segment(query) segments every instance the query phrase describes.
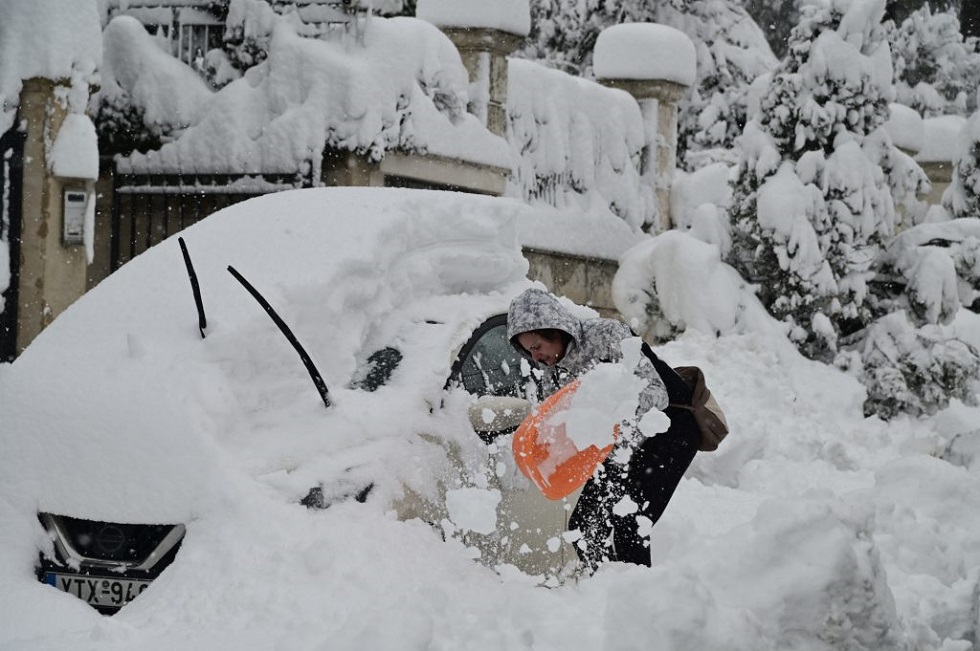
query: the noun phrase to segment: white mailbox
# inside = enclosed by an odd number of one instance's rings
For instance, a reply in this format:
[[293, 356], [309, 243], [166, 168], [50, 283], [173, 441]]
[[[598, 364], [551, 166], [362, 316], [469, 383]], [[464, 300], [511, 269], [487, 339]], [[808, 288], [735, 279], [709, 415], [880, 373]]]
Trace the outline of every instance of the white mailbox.
[[89, 197], [89, 192], [82, 190], [65, 189], [64, 193], [63, 230], [63, 242], [67, 245], [83, 243], [85, 219]]

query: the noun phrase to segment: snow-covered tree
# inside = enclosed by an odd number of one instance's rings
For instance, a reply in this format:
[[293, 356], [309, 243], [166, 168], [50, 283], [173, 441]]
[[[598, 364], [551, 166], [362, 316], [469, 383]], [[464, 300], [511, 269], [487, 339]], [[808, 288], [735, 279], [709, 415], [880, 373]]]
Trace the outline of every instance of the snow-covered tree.
[[980, 215], [980, 111], [976, 111], [966, 122], [960, 132], [959, 145], [953, 156], [953, 169], [952, 182], [943, 194], [943, 207], [955, 218], [975, 217]]
[[516, 54], [572, 73], [592, 78], [592, 52], [599, 32], [611, 25], [627, 22], [655, 22], [679, 29], [692, 39], [697, 49], [697, 81], [680, 105], [678, 155], [678, 162], [687, 169], [697, 168], [729, 154], [746, 120], [747, 92], [750, 83], [759, 76], [773, 69], [777, 62], [762, 32], [738, 1], [730, 0], [626, 0], [614, 3], [603, 0], [530, 0], [532, 27], [527, 44]]
[[799, 21], [799, 7], [802, 0], [784, 0], [780, 2], [773, 2], [769, 0], [742, 0], [745, 8], [755, 21], [763, 29], [770, 47], [776, 55], [781, 58], [785, 55], [789, 36], [792, 29]]
[[232, 66], [241, 73], [265, 60], [268, 55], [269, 38], [275, 21], [272, 7], [261, 0], [235, 0], [226, 19], [226, 25], [222, 48]]
[[815, 359], [832, 360], [839, 336], [861, 330], [872, 319], [867, 284], [873, 273], [870, 267], [895, 226], [896, 215], [886, 167], [891, 146], [882, 126], [887, 121], [892, 75], [889, 50], [880, 24], [885, 0], [832, 0], [804, 5], [801, 23], [792, 31], [788, 55], [773, 75], [762, 98], [758, 121], [746, 129], [730, 213], [733, 226], [733, 246], [728, 260], [748, 278], [759, 284], [761, 300], [773, 315], [791, 324], [792, 337], [804, 353]]
[[864, 411], [866, 415], [876, 415], [886, 420], [903, 413], [917, 416], [931, 414], [949, 405], [950, 400], [958, 399], [968, 404], [977, 404], [977, 396], [980, 389], [980, 352], [967, 341], [959, 337], [954, 327], [935, 325], [917, 327], [908, 321], [905, 311], [897, 311], [879, 319], [870, 327], [857, 348], [860, 354], [862, 380], [867, 389]]
[[953, 321], [962, 306], [975, 311], [980, 307], [980, 218], [965, 218], [936, 223], [926, 223], [907, 229], [891, 240], [875, 265], [874, 293], [877, 301], [875, 312], [880, 315], [897, 311], [905, 311], [909, 321], [917, 326], [932, 325], [947, 325]]
[[980, 44], [976, 38], [964, 39], [960, 31], [960, 24], [954, 9], [934, 12], [927, 3], [911, 14], [897, 26], [889, 21], [885, 25], [891, 45], [895, 79], [896, 101], [916, 109], [924, 118], [951, 114], [965, 115], [976, 106], [974, 94], [980, 83]]

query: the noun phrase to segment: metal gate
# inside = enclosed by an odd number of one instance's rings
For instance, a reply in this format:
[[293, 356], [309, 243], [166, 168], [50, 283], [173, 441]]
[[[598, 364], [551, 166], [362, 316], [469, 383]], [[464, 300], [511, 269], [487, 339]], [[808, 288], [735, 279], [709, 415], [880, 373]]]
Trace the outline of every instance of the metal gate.
[[123, 264], [157, 243], [227, 206], [267, 193], [312, 186], [312, 176], [299, 174], [263, 175], [200, 175], [130, 174], [118, 173], [114, 175], [109, 254], [109, 272], [114, 272]]
[[0, 137], [0, 289], [0, 362], [12, 361], [17, 355], [16, 347], [18, 314], [18, 298], [22, 203], [23, 156], [26, 133], [14, 127]]

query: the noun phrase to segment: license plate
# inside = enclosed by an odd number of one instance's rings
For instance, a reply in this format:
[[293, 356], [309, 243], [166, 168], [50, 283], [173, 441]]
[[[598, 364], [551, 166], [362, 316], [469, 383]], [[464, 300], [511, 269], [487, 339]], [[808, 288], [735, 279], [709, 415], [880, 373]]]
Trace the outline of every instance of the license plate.
[[44, 582], [66, 592], [74, 595], [93, 606], [112, 607], [120, 607], [130, 602], [150, 585], [150, 580], [125, 579], [53, 573], [44, 574]]

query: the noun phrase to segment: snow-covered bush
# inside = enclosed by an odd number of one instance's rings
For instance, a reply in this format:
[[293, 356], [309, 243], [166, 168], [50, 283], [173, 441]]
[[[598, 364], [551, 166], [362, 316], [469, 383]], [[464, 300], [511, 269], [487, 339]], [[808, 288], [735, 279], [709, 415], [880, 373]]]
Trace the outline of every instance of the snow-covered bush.
[[623, 253], [612, 287], [613, 298], [617, 307], [631, 327], [649, 341], [659, 343], [671, 340], [688, 329], [714, 336], [764, 329], [764, 312], [743, 279], [729, 266], [722, 262], [718, 247], [695, 238], [678, 230], [671, 230], [645, 240]]
[[959, 337], [953, 328], [946, 326], [924, 326], [916, 328], [906, 317], [906, 313], [898, 310], [874, 322], [856, 349], [860, 355], [862, 380], [868, 390], [864, 407], [865, 415], [877, 415], [886, 420], [903, 413], [915, 416], [933, 413], [949, 405], [950, 399], [957, 399], [975, 406], [980, 388], [980, 351]]
[[157, 125], [148, 125], [145, 116], [145, 110], [141, 107], [132, 104], [128, 97], [123, 95], [103, 96], [98, 104], [94, 120], [98, 139], [100, 155], [128, 154], [135, 151], [144, 152], [159, 148], [163, 143], [163, 138], [169, 134], [169, 130]]
[[976, 311], [980, 306], [980, 218], [965, 218], [937, 223], [922, 224], [903, 232], [892, 240], [876, 263], [877, 276], [871, 288], [877, 300], [876, 313], [883, 314], [903, 309], [917, 326], [932, 324], [949, 324], [962, 306]]
[[837, 0], [807, 7], [789, 42], [789, 55], [771, 77], [755, 124], [747, 126], [742, 143], [743, 154], [737, 169], [731, 210], [733, 245], [728, 259], [746, 278], [760, 285], [760, 299], [773, 316], [790, 324], [793, 340], [808, 357], [830, 361], [835, 354], [838, 336], [863, 329], [872, 319], [867, 286], [873, 261], [893, 231], [897, 219], [887, 167], [896, 163], [890, 156], [894, 148], [882, 127], [887, 120], [891, 85], [890, 55], [880, 25], [885, 1], [858, 3]]
[[980, 216], [980, 111], [977, 111], [965, 122], [959, 132], [957, 148], [953, 155], [953, 169], [952, 182], [943, 195], [943, 205], [952, 217], [960, 218]]
[[895, 78], [896, 100], [915, 109], [925, 117], [953, 114], [966, 115], [971, 106], [976, 106], [972, 95], [980, 84], [980, 55], [977, 38], [963, 38], [955, 8], [934, 11], [928, 2], [915, 11], [897, 26], [890, 21], [885, 24], [891, 46]]
[[729, 182], [732, 172], [732, 167], [719, 162], [708, 165], [690, 173], [679, 170], [675, 171], [670, 194], [670, 213], [675, 229], [686, 232], [699, 240], [716, 245], [724, 258], [731, 249], [731, 238], [728, 212], [732, 198], [732, 190]]
[[155, 149], [201, 117], [212, 97], [208, 84], [191, 68], [162, 49], [158, 40], [147, 32], [137, 20], [128, 16], [120, 16], [113, 19], [103, 31], [103, 55], [100, 91], [92, 97], [91, 103], [102, 154], [127, 153]]
[[626, 93], [521, 59], [510, 59], [508, 77], [507, 138], [511, 153], [511, 174], [507, 194], [531, 203], [541, 202], [558, 207], [600, 205], [621, 218], [635, 230], [654, 222], [656, 209], [651, 185], [641, 175], [641, 159], [644, 143], [643, 121], [638, 104]]
[[892, 188], [895, 204], [901, 213], [900, 222], [906, 226], [918, 224], [926, 220], [930, 205], [924, 199], [932, 187], [928, 176], [914, 156], [925, 148], [926, 133], [925, 120], [914, 110], [899, 103], [890, 103], [889, 108], [890, 117], [884, 126], [884, 130], [894, 147], [890, 146], [887, 139], [880, 138], [882, 167]]
[[[486, 129], [475, 116], [466, 113], [468, 77], [458, 52], [448, 37], [431, 23], [412, 18], [374, 18], [367, 22], [363, 42], [342, 33], [311, 39], [298, 32], [292, 18], [276, 15], [266, 59], [237, 80], [214, 92], [191, 68], [161, 51], [162, 60], [144, 61], [136, 85], [154, 83], [146, 88], [149, 100], [178, 104], [169, 115], [180, 115], [181, 102], [192, 104], [194, 83], [204, 88], [206, 101], [178, 136], [157, 150], [118, 160], [119, 169], [135, 173], [294, 174], [320, 179], [325, 151], [349, 152], [379, 163], [390, 150], [469, 160], [499, 167], [510, 165], [506, 142]], [[173, 87], [175, 70], [189, 76], [183, 87]], [[113, 52], [113, 57], [124, 57], [126, 51]]]
[[226, 55], [231, 66], [241, 73], [267, 59], [271, 34], [277, 19], [276, 15], [271, 6], [263, 0], [231, 0], [225, 22], [225, 31], [222, 50]]

